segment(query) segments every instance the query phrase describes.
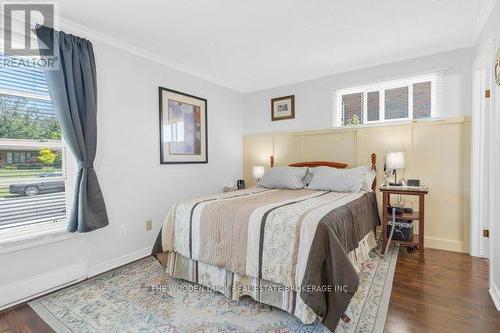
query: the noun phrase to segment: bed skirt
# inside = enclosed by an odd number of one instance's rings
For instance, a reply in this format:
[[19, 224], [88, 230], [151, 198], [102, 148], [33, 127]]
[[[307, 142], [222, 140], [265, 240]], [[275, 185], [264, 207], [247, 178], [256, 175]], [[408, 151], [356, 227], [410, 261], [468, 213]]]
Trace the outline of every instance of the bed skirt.
[[[198, 284], [223, 294], [227, 297], [234, 300], [238, 300], [243, 296], [249, 296], [255, 300], [262, 303], [273, 306], [293, 314], [305, 324], [311, 324], [317, 319], [317, 315], [301, 300], [297, 298], [297, 289], [285, 286], [261, 279], [246, 276], [242, 276], [231, 271], [198, 261], [190, 259], [174, 252], [167, 252], [166, 271], [170, 276]], [[363, 265], [369, 258], [369, 252], [376, 247], [376, 240], [373, 232], [370, 232], [360, 241], [359, 246], [348, 254], [348, 257], [358, 273], [362, 269]]]

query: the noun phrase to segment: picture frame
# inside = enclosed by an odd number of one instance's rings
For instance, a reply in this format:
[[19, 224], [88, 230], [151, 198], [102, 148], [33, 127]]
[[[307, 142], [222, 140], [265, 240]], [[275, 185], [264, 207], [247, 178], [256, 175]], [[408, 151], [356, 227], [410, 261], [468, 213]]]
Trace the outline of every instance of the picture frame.
[[295, 99], [294, 95], [288, 95], [290, 96], [285, 96], [271, 99], [271, 120], [273, 121], [289, 119], [295, 119]]
[[158, 91], [159, 97], [159, 119], [160, 141], [160, 164], [181, 164], [208, 163], [208, 133], [207, 110], [207, 100], [203, 98], [163, 87], [159, 87]]

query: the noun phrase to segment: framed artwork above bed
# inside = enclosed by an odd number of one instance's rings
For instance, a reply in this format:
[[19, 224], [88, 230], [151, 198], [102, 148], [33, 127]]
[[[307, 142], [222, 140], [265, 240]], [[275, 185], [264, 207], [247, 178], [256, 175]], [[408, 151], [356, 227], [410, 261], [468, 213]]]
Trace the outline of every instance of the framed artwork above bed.
[[295, 118], [295, 98], [293, 94], [289, 96], [280, 97], [276, 98], [272, 98], [271, 103], [271, 117], [272, 121], [291, 119]]
[[160, 137], [160, 164], [207, 163], [208, 159], [207, 101], [206, 99], [162, 87], [159, 87], [159, 115]]

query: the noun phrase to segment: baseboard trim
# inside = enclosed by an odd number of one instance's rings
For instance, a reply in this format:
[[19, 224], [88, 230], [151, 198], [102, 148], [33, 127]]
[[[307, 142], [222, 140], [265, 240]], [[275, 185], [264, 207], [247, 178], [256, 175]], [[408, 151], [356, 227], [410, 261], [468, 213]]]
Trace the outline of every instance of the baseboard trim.
[[425, 247], [436, 249], [452, 251], [457, 252], [468, 253], [469, 249], [466, 243], [465, 242], [453, 240], [436, 238], [432, 237], [425, 237]]
[[489, 292], [494, 304], [495, 304], [497, 311], [500, 311], [500, 294], [499, 290], [494, 282], [491, 282]]
[[151, 254], [151, 248], [145, 248], [120, 257], [99, 264], [89, 268], [88, 263], [83, 262], [60, 269], [41, 274], [22, 280], [0, 285], [0, 311], [2, 310], [33, 299], [68, 286], [113, 269], [148, 256]]
[[23, 302], [27, 301], [83, 280], [87, 277], [87, 264], [83, 262], [64, 268], [37, 275], [30, 278], [5, 284], [5, 285], [0, 286], [0, 310], [2, 310]]
[[111, 270], [134, 261], [141, 259], [150, 255], [151, 253], [151, 248], [148, 247], [128, 254], [121, 257], [115, 258], [96, 265], [92, 267], [89, 267], [88, 272], [88, 277], [92, 277]]
[[[469, 253], [469, 248], [467, 243], [462, 241], [446, 239], [431, 237], [425, 237], [424, 242], [426, 248], [430, 248], [435, 249], [451, 251], [465, 253]], [[381, 239], [381, 229], [379, 226], [376, 233], [377, 239]]]

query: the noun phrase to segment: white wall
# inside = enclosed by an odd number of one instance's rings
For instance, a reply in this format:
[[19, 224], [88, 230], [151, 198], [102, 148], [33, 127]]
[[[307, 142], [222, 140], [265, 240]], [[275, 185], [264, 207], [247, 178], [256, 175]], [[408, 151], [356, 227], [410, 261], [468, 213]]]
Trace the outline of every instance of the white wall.
[[[107, 206], [110, 223], [106, 228], [59, 242], [0, 255], [0, 291], [6, 283], [21, 281], [77, 263], [87, 263], [90, 270], [95, 270], [122, 256], [135, 253], [146, 253], [152, 246], [162, 222], [172, 204], [186, 198], [221, 191], [224, 185], [242, 177], [243, 96], [239, 93], [146, 59], [100, 41], [93, 40], [96, 59], [98, 82], [98, 147], [95, 166]], [[208, 164], [159, 165], [158, 85], [208, 99]], [[153, 219], [153, 231], [146, 232], [144, 221]], [[123, 237], [118, 236], [121, 224], [126, 226], [127, 234]], [[2, 301], [0, 292], [0, 307]]]
[[[276, 88], [249, 93], [245, 95], [245, 134], [253, 133], [279, 131], [321, 129], [331, 127], [337, 111], [334, 99], [334, 90], [350, 87], [426, 73], [430, 71], [446, 69], [443, 81], [443, 111], [441, 116], [450, 117], [470, 114], [471, 98], [471, 71], [470, 67], [473, 51], [472, 47], [438, 54], [359, 70]], [[283, 96], [295, 94], [295, 119], [271, 122], [271, 98]]]
[[[490, 292], [498, 310], [500, 310], [500, 217], [494, 208], [500, 206], [500, 177], [496, 176], [495, 179], [489, 179], [495, 183], [492, 202], [494, 207], [490, 210], [494, 214], [490, 220], [490, 237], [489, 241], [490, 245]], [[481, 52], [490, 44], [492, 40], [495, 47], [500, 47], [500, 3], [497, 2], [486, 23], [478, 39], [475, 49], [475, 57], [479, 57]], [[500, 165], [500, 117], [497, 115], [500, 110], [500, 88], [495, 84], [491, 90], [491, 96], [494, 108], [492, 114], [495, 118], [494, 131], [493, 135], [491, 139], [494, 140], [492, 156], [493, 160], [493, 166], [494, 174], [498, 174], [497, 170]], [[494, 50], [491, 50], [491, 58], [493, 64], [494, 54]]]

